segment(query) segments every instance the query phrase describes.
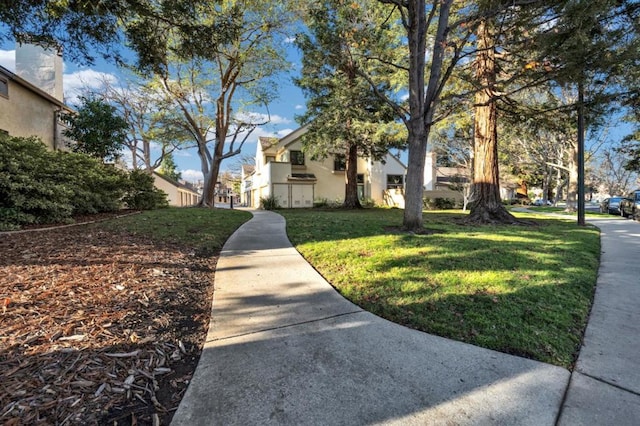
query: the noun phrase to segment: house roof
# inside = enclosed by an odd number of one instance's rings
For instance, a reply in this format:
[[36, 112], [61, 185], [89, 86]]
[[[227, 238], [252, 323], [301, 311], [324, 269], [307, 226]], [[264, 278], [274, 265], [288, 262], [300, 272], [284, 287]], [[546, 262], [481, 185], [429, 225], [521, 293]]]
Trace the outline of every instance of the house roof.
[[279, 140], [275, 137], [265, 137], [261, 136], [260, 138], [259, 136], [259, 141], [263, 150], [263, 151], [268, 149], [278, 144]]
[[402, 168], [407, 169], [407, 165], [406, 165], [401, 161], [399, 157], [395, 155], [390, 152], [387, 153], [387, 158], [391, 158], [399, 164]]
[[47, 100], [53, 104], [69, 111], [73, 109], [69, 107], [63, 102], [26, 80], [9, 70], [1, 66], [0, 67], [0, 74], [4, 75], [10, 80], [20, 85]]
[[153, 174], [155, 176], [162, 179], [167, 182], [176, 187], [183, 190], [188, 191], [194, 194], [199, 195], [198, 192], [191, 187], [187, 185], [162, 175], [154, 171]]
[[295, 142], [302, 136], [307, 133], [309, 125], [307, 124], [297, 129], [280, 139], [278, 145], [283, 148], [285, 148], [289, 145]]
[[[309, 123], [290, 133], [279, 140], [278, 146], [281, 148], [285, 148], [298, 140], [302, 136], [308, 132]], [[391, 158], [399, 164], [402, 168], [406, 169], [407, 167], [401, 160], [390, 152], [388, 152], [386, 159]]]

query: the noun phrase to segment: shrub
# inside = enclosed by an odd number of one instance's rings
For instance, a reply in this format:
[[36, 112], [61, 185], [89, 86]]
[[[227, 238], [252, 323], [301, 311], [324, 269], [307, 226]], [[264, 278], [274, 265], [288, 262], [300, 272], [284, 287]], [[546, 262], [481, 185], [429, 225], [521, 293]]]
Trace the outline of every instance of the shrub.
[[374, 200], [370, 198], [364, 198], [360, 201], [363, 208], [371, 208], [375, 207], [376, 203], [375, 200]]
[[130, 172], [128, 178], [127, 191], [123, 199], [128, 208], [138, 210], [147, 210], [168, 207], [167, 193], [155, 188], [153, 176], [144, 171], [137, 170]]
[[72, 192], [73, 214], [91, 214], [101, 212], [116, 211], [122, 208], [121, 200], [124, 195], [127, 184], [127, 173], [112, 166], [104, 164], [100, 161], [85, 155], [62, 152], [51, 153], [56, 158], [55, 162], [59, 165], [56, 169], [59, 176], [59, 181], [63, 182]]
[[57, 180], [55, 174], [56, 165], [52, 158], [51, 154], [41, 142], [34, 138], [13, 138], [3, 135], [0, 139], [0, 206], [3, 210], [3, 221], [6, 226], [34, 223], [62, 222], [70, 219], [73, 208], [71, 200], [72, 192], [64, 183]]
[[26, 214], [22, 212], [16, 208], [12, 208], [0, 207], [0, 231], [11, 231], [20, 229], [20, 224], [34, 223], [35, 217], [31, 215]]
[[278, 208], [279, 208], [279, 203], [278, 198], [274, 195], [272, 194], [267, 197], [261, 197], [260, 200], [260, 208], [266, 210], [274, 210]]
[[153, 188], [153, 181], [139, 187], [132, 183], [127, 173], [86, 155], [59, 151], [53, 152], [48, 150], [42, 142], [35, 138], [22, 138], [0, 135], [0, 230], [18, 229], [22, 225], [36, 223], [71, 223], [73, 215], [114, 211], [121, 208], [123, 196], [137, 194], [139, 202], [136, 208], [152, 208], [166, 204], [166, 197]]
[[429, 198], [425, 198], [423, 201], [423, 205], [426, 209], [433, 210], [441, 210], [452, 209], [457, 207], [459, 203], [457, 203], [455, 199], [451, 198], [444, 198], [438, 197], [433, 199]]
[[313, 204], [314, 208], [321, 208], [328, 207], [329, 205], [329, 200], [326, 198], [320, 198], [322, 199], [318, 199], [314, 200]]

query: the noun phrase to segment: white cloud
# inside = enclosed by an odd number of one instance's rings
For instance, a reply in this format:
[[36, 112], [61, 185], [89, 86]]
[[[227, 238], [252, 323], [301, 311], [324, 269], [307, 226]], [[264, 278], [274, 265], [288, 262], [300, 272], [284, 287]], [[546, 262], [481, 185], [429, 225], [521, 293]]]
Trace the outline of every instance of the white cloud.
[[189, 151], [188, 149], [178, 149], [174, 151], [172, 155], [175, 157], [181, 157], [188, 158], [195, 157]]
[[203, 173], [200, 171], [191, 169], [187, 169], [187, 170], [180, 171], [182, 179], [189, 182], [196, 183], [199, 181], [203, 181], [204, 180]]
[[284, 39], [284, 43], [290, 44], [295, 42], [296, 40], [296, 38], [294, 37], [288, 37]]
[[[65, 99], [67, 103], [72, 104], [76, 103], [79, 95], [88, 89], [99, 89], [106, 81], [112, 84], [117, 81], [116, 75], [101, 72], [90, 69], [86, 69], [67, 74], [63, 74], [63, 84]], [[15, 73], [15, 50], [0, 50], [0, 65], [8, 69]]]
[[298, 104], [299, 105], [295, 105], [295, 109], [297, 110], [301, 110], [304, 109], [304, 105]]
[[9, 69], [10, 71], [15, 72], [15, 50], [0, 50], [0, 66], [4, 66], [2, 67]]
[[259, 123], [280, 124], [287, 124], [291, 122], [291, 120], [281, 116], [277, 115], [270, 115], [262, 113], [252, 112], [241, 112], [236, 115], [236, 119], [251, 123], [261, 124]]
[[63, 83], [65, 98], [66, 102], [72, 104], [76, 103], [79, 95], [88, 90], [99, 89], [107, 82], [113, 85], [117, 82], [117, 78], [115, 75], [101, 72], [90, 69], [85, 69], [69, 74], [63, 74]]

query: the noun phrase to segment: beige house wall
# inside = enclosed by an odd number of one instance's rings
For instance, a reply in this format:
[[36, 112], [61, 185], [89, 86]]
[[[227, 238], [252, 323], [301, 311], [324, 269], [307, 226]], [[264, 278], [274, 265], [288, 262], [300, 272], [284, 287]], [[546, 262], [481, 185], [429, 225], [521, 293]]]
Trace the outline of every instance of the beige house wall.
[[[291, 173], [306, 173], [315, 175], [317, 180], [315, 184], [314, 195], [315, 200], [325, 199], [329, 201], [335, 201], [340, 202], [344, 200], [345, 192], [345, 171], [334, 171], [334, 157], [330, 156], [322, 160], [310, 160], [305, 153], [305, 166], [291, 165]], [[370, 191], [368, 183], [370, 174], [367, 160], [360, 158], [358, 160], [358, 174], [364, 174], [365, 182], [365, 197], [370, 197]], [[297, 141], [287, 146], [287, 150], [280, 153], [279, 158], [289, 161], [289, 151], [294, 150], [302, 151], [302, 141]]]
[[61, 130], [58, 125], [58, 111], [62, 109], [60, 105], [54, 103], [49, 99], [18, 83], [11, 78], [0, 72], [0, 78], [7, 80], [8, 86], [8, 97], [0, 95], [0, 129], [8, 132], [10, 136], [23, 137], [36, 136], [44, 142], [50, 150], [60, 148], [59, 143]]
[[[388, 204], [387, 181], [387, 175], [398, 175], [403, 176], [403, 182], [406, 174], [406, 167], [397, 159], [388, 153], [385, 159], [385, 165], [377, 161], [371, 161], [371, 197], [377, 204]], [[393, 190], [391, 192], [395, 195], [399, 194], [402, 196], [400, 197], [393, 196], [394, 206], [398, 206], [404, 208], [404, 199], [401, 192]]]
[[190, 190], [179, 187], [154, 173], [154, 186], [167, 194], [169, 205], [178, 207], [195, 206], [200, 200], [200, 195]]
[[[304, 165], [294, 165], [290, 163], [291, 151], [304, 151], [300, 137], [307, 131], [305, 126], [280, 139], [276, 145], [263, 145], [259, 142], [257, 147], [255, 168], [251, 174], [243, 174], [243, 204], [256, 208], [260, 206], [260, 198], [267, 197], [272, 194], [277, 197], [282, 207], [311, 207], [316, 200], [324, 200], [341, 203], [345, 198], [345, 171], [334, 170], [334, 155], [321, 160], [311, 160], [306, 153]], [[389, 204], [390, 197], [387, 191], [387, 175], [405, 176], [407, 168], [396, 158], [389, 153], [383, 163], [363, 158], [358, 158], [358, 174], [363, 176], [363, 183], [358, 186], [363, 188], [363, 197], [372, 199], [378, 204]], [[403, 190], [395, 191], [390, 205], [404, 206]], [[267, 157], [275, 154], [275, 161], [266, 162]]]

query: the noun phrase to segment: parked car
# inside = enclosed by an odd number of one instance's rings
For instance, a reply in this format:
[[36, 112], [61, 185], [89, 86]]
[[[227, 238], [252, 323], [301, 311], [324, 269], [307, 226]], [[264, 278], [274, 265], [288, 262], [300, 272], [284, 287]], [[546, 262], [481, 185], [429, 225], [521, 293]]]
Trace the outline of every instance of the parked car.
[[613, 196], [615, 197], [605, 198], [600, 204], [600, 212], [604, 213], [615, 214], [620, 214], [619, 206], [621, 201], [623, 197], [619, 196]]
[[[533, 203], [533, 205], [538, 206], [543, 206], [545, 205], [545, 201], [542, 199], [535, 199]], [[554, 203], [550, 200], [546, 200], [546, 205], [548, 206], [552, 206], [553, 204]]]
[[619, 207], [620, 215], [626, 218], [630, 217], [636, 219], [640, 219], [640, 190], [635, 190], [630, 193], [625, 197], [621, 201]]

